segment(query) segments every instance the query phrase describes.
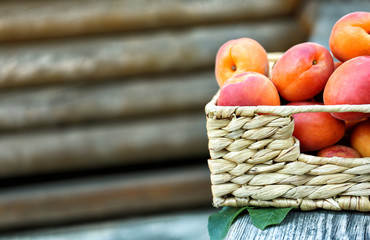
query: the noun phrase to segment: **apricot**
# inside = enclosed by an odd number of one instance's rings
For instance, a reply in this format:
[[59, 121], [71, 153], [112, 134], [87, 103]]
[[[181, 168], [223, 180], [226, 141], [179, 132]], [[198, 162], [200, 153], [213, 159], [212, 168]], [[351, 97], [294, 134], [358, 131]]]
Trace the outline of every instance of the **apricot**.
[[361, 155], [363, 157], [370, 157], [370, 119], [367, 120], [359, 123], [354, 126], [350, 134], [350, 143], [351, 147], [358, 151]]
[[321, 157], [333, 157], [352, 158], [361, 158], [361, 156], [355, 149], [342, 145], [334, 145], [320, 150], [317, 155]]
[[[370, 56], [361, 56], [349, 60], [340, 65], [331, 75], [325, 87], [323, 95], [324, 103], [326, 105], [351, 104], [370, 104]], [[358, 120], [364, 118], [369, 117], [370, 113], [352, 112], [347, 113], [330, 113], [336, 118], [343, 120]]]
[[256, 41], [250, 38], [241, 38], [237, 39], [230, 40], [222, 45], [219, 49], [216, 56], [215, 67], [215, 75], [219, 86], [222, 87], [225, 82], [234, 75], [245, 72], [250, 71], [257, 72], [268, 76], [269, 72], [269, 63], [266, 50]]
[[280, 98], [276, 88], [270, 80], [265, 76], [259, 73], [253, 72], [247, 72], [239, 74], [233, 76], [228, 80], [225, 83], [221, 88], [218, 100], [218, 106], [246, 106], [269, 105], [280, 105]]
[[[344, 121], [339, 120], [332, 117], [330, 113], [324, 112], [308, 112], [306, 113], [300, 113], [292, 114], [294, 121], [294, 127], [293, 136], [297, 138], [300, 142], [300, 146], [301, 152], [316, 151], [335, 144], [340, 140], [341, 140], [345, 133], [345, 125]], [[311, 102], [293, 102], [286, 105], [312, 105], [321, 104], [323, 103]]]
[[307, 42], [305, 43], [297, 44], [286, 51], [276, 63], [272, 70], [271, 77], [272, 82], [274, 83], [280, 95], [281, 96], [288, 101], [304, 101], [312, 98], [323, 90], [328, 79], [334, 70], [334, 61], [329, 51], [323, 46], [315, 43]]
[[334, 70], [338, 68], [338, 67], [343, 63], [339, 61], [335, 61], [334, 64]]
[[368, 120], [366, 118], [362, 118], [364, 119], [354, 120], [353, 121], [347, 120], [345, 121], [346, 129], [346, 131], [347, 133], [351, 131], [354, 126], [360, 122]]
[[329, 38], [329, 46], [331, 51], [335, 57], [339, 60], [343, 62], [358, 56], [370, 55], [370, 12], [353, 12], [344, 16], [337, 21], [334, 25], [331, 31], [331, 34]]

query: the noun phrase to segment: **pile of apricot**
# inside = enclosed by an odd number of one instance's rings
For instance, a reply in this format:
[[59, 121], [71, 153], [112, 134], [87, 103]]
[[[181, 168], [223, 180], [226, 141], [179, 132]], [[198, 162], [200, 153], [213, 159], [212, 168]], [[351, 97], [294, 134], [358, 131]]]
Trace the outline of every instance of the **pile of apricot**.
[[[300, 43], [290, 48], [282, 55], [269, 72], [269, 63], [266, 51], [258, 42], [250, 38], [233, 39], [223, 44], [217, 53], [215, 65], [215, 75], [220, 88], [220, 92], [217, 104], [221, 106], [253, 106], [264, 105], [275, 106], [284, 104], [291, 105], [311, 105], [322, 104], [327, 105], [356, 104], [370, 104], [370, 12], [353, 12], [344, 16], [336, 22], [331, 30], [329, 41], [329, 50], [319, 44], [311, 42]], [[293, 134], [300, 142], [301, 152], [314, 152], [323, 157], [370, 157], [370, 114], [359, 112], [334, 113], [324, 112], [315, 112], [311, 113], [297, 113], [293, 115], [295, 125]], [[339, 61], [334, 61], [335, 57]]]

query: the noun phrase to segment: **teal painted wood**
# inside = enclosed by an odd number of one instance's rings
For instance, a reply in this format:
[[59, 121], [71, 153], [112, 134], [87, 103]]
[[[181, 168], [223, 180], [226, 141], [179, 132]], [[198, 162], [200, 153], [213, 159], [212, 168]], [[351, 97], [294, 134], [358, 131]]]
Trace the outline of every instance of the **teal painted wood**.
[[49, 229], [36, 230], [10, 234], [4, 234], [0, 235], [1, 240], [77, 240], [153, 240], [205, 240], [209, 239], [207, 231], [207, 220], [209, 215], [216, 211], [215, 209], [207, 209], [203, 210], [192, 210], [185, 212], [175, 212], [171, 214], [165, 214], [154, 216], [139, 217], [127, 220], [120, 220], [110, 221], [65, 227], [61, 227]]

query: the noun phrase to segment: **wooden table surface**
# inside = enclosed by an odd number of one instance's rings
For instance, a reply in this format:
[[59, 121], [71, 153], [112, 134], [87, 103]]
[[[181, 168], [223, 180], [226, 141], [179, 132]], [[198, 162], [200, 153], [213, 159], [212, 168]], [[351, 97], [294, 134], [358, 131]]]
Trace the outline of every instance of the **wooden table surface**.
[[262, 231], [253, 225], [248, 215], [246, 214], [238, 218], [232, 225], [226, 238], [228, 240], [242, 240], [247, 239], [262, 240], [266, 239], [289, 240], [305, 240], [318, 239], [323, 240], [346, 239], [361, 240], [370, 239], [370, 213], [352, 212], [347, 211], [339, 212], [321, 210], [308, 212], [296, 211], [290, 212], [281, 224], [268, 227]]

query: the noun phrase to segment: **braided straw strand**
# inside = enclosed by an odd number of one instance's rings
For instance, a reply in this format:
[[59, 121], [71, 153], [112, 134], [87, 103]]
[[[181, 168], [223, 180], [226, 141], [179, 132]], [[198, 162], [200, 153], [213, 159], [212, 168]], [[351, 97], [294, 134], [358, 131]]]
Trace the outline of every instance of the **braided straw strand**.
[[212, 101], [207, 104], [205, 108], [208, 117], [216, 119], [223, 118], [229, 118], [234, 116], [238, 116], [247, 117], [253, 116], [258, 113], [266, 113], [273, 114], [281, 116], [289, 116], [295, 113], [312, 112], [357, 112], [370, 113], [370, 104], [350, 105], [342, 104], [344, 105], [306, 105], [296, 106], [292, 105], [274, 106], [237, 106], [233, 107], [219, 106], [216, 105], [219, 92], [213, 97]]

